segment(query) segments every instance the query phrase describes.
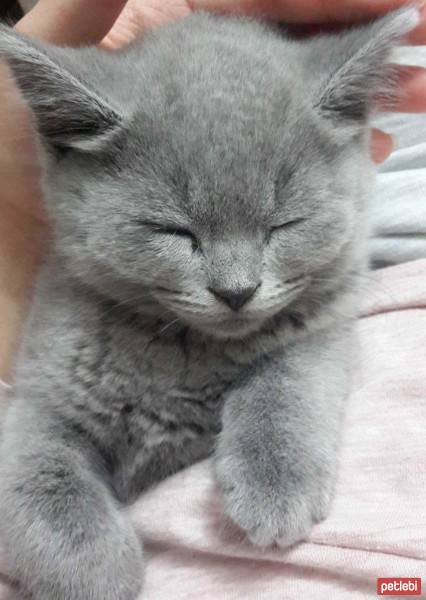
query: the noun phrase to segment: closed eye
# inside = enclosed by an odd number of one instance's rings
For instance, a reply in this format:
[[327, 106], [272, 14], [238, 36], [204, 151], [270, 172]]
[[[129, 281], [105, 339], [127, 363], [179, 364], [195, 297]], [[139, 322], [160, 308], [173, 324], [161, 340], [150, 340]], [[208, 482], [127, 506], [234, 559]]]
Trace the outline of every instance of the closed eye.
[[267, 242], [269, 242], [274, 233], [278, 233], [281, 231], [289, 230], [290, 229], [307, 220], [305, 219], [307, 218], [299, 218], [295, 219], [289, 220], [278, 225], [271, 227], [267, 235]]
[[149, 222], [144, 222], [140, 221], [140, 223], [151, 228], [154, 233], [161, 235], [165, 235], [175, 237], [185, 238], [191, 241], [193, 252], [199, 250], [200, 246], [199, 242], [195, 235], [190, 231], [184, 228], [178, 227], [168, 226], [164, 226], [160, 224]]
[[293, 219], [272, 227], [271, 230], [272, 232], [275, 231], [284, 229], [292, 227], [306, 221], [306, 218], [296, 218], [298, 219]]

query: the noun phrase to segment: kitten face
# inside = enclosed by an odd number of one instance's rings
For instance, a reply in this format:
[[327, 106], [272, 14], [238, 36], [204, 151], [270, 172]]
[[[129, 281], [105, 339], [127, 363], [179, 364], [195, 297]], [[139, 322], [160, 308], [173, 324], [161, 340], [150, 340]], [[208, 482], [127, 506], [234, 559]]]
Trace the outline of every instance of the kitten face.
[[[354, 168], [360, 149], [340, 146], [312, 111], [287, 108], [281, 126], [276, 127], [269, 103], [265, 102], [265, 110], [241, 112], [239, 105], [230, 106], [229, 119], [231, 129], [244, 125], [238, 119], [250, 120], [251, 130], [242, 139], [227, 129], [216, 114], [206, 115], [186, 129], [177, 121], [163, 125], [164, 131], [146, 131], [146, 112], [135, 117], [131, 129], [120, 132], [106, 154], [92, 163], [85, 157], [72, 156], [52, 182], [60, 191], [51, 202], [64, 198], [54, 209], [62, 211], [57, 226], [60, 243], [76, 273], [92, 284], [101, 272], [100, 290], [120, 288], [123, 300], [136, 297], [136, 308], [144, 312], [146, 300], [157, 302], [165, 319], [170, 322], [175, 318], [209, 334], [224, 338], [242, 337], [258, 329], [266, 321], [290, 304], [307, 289], [314, 274], [332, 262], [352, 236], [357, 216], [356, 200], [360, 194]], [[207, 130], [214, 127], [217, 138], [208, 140]]]
[[[388, 89], [385, 68], [391, 50], [418, 22], [418, 11], [410, 7], [341, 35], [325, 36], [302, 42], [291, 41], [272, 28], [244, 19], [222, 18], [199, 14], [157, 30], [127, 51], [115, 54], [93, 49], [65, 49], [46, 46], [6, 29], [0, 30], [0, 55], [6, 57], [36, 117], [40, 134], [50, 153], [46, 200], [54, 228], [57, 249], [74, 275], [106, 296], [170, 322], [177, 320], [220, 338], [245, 337], [268, 320], [306, 296], [315, 301], [319, 293], [339, 288], [346, 273], [357, 268], [364, 254], [364, 202], [370, 176], [366, 139], [368, 118], [374, 94]], [[67, 150], [59, 155], [50, 151], [56, 147]]]

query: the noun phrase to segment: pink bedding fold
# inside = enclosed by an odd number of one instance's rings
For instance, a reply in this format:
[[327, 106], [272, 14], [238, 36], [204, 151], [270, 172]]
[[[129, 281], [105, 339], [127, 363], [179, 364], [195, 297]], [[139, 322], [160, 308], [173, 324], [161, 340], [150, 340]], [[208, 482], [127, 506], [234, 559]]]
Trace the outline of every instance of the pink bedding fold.
[[[376, 597], [376, 581], [378, 577], [423, 577], [426, 585], [426, 259], [379, 271], [370, 277], [366, 285], [366, 296], [359, 325], [361, 352], [344, 426], [340, 473], [335, 501], [329, 518], [315, 528], [308, 541], [288, 551], [277, 550], [261, 551], [254, 549], [235, 528], [224, 520], [209, 461], [199, 464], [167, 480], [144, 496], [128, 510], [135, 526], [145, 544], [147, 569], [143, 600], [359, 600]], [[12, 600], [14, 596], [0, 576], [0, 600]]]

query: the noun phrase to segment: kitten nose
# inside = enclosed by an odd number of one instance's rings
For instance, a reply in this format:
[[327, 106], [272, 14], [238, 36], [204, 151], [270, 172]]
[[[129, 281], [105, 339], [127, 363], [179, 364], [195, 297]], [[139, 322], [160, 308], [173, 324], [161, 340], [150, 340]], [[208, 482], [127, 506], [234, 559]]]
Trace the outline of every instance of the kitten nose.
[[255, 293], [261, 284], [260, 284], [246, 286], [242, 288], [209, 288], [212, 293], [219, 299], [227, 304], [232, 310], [237, 311], [241, 309]]

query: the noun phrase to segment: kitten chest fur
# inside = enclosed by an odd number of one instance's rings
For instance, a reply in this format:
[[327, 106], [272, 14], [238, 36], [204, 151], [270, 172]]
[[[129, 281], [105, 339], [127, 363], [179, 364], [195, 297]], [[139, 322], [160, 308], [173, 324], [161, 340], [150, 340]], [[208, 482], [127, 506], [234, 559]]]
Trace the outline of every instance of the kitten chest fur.
[[[207, 338], [170, 318], [144, 318], [121, 304], [95, 297], [81, 288], [55, 268], [46, 266], [41, 277], [37, 297], [28, 327], [30, 334], [23, 352], [15, 394], [18, 399], [27, 397], [30, 389], [49, 410], [48, 421], [52, 430], [63, 429], [83, 437], [105, 461], [100, 467], [107, 472], [115, 492], [121, 500], [128, 501], [158, 478], [158, 469], [166, 468], [174, 471], [185, 466], [186, 451], [189, 462], [207, 457], [214, 448], [215, 436], [219, 433], [224, 394], [243, 377], [249, 358], [242, 353], [243, 344], [228, 345]], [[25, 371], [30, 372], [36, 364], [49, 388], [38, 395], [34, 378], [25, 376]], [[50, 298], [51, 311], [47, 313], [43, 308], [46, 297]], [[256, 346], [249, 351], [251, 362], [256, 358]], [[172, 464], [180, 455], [179, 464]], [[155, 466], [150, 462], [155, 455]], [[61, 378], [56, 377], [60, 369]]]

